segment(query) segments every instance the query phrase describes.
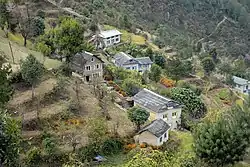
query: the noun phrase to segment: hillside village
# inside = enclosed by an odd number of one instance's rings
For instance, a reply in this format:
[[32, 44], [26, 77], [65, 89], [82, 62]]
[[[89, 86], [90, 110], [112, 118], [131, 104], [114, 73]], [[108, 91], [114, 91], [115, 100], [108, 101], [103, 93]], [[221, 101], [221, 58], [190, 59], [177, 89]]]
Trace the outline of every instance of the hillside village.
[[249, 120], [250, 116], [249, 105], [250, 79], [248, 73], [249, 61], [245, 55], [233, 60], [222, 57], [215, 46], [202, 51], [193, 50], [191, 56], [183, 55], [179, 48], [173, 45], [160, 44], [156, 42], [159, 34], [137, 26], [130, 29], [126, 25], [129, 21], [124, 21], [124, 26], [107, 25], [97, 19], [87, 24], [84, 13], [78, 13], [70, 8], [62, 8], [63, 0], [59, 3], [54, 1], [34, 2], [10, 1], [0, 0], [0, 66], [0, 166], [12, 167], [17, 166], [31, 167], [35, 166], [70, 167], [100, 166], [107, 167], [115, 166], [122, 167], [156, 167], [160, 166], [193, 167], [225, 166], [246, 167], [250, 165], [249, 149], [250, 143]]

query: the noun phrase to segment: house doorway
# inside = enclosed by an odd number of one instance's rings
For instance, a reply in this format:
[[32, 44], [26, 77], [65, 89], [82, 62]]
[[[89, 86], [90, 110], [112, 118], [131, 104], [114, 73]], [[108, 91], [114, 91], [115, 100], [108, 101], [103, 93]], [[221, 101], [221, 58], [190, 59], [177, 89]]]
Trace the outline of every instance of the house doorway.
[[86, 76], [86, 81], [89, 82], [90, 80], [90, 76]]

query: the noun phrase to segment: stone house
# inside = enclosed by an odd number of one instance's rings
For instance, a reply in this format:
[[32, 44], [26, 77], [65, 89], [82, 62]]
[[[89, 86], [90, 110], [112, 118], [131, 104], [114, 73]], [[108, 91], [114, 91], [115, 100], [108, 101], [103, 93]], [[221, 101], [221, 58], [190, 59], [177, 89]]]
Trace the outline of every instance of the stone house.
[[71, 65], [71, 69], [77, 73], [82, 75], [84, 79], [84, 81], [89, 82], [94, 80], [95, 79], [103, 80], [103, 71], [104, 63], [98, 56], [88, 52], [85, 51], [81, 53], [78, 53], [74, 56], [73, 57]]
[[120, 52], [115, 55], [113, 59], [113, 62], [116, 66], [121, 67], [125, 69], [131, 70], [135, 70], [139, 72], [145, 72], [147, 69], [149, 72], [153, 63], [149, 57], [146, 57], [134, 58], [131, 56], [123, 52]]
[[162, 96], [149, 90], [144, 88], [144, 89], [139, 92], [133, 97], [135, 107], [136, 106], [138, 106], [145, 109], [149, 112], [150, 112], [150, 118], [149, 116], [150, 121], [152, 121], [158, 119], [162, 119], [167, 123], [169, 124], [171, 130], [177, 128], [178, 124], [182, 123], [181, 122], [181, 117], [182, 105], [168, 98]]
[[102, 42], [99, 43], [99, 48], [103, 48], [107, 47], [112, 46], [121, 42], [121, 37], [122, 33], [117, 30], [108, 30], [106, 31], [101, 31], [99, 34], [99, 38], [100, 38]]
[[235, 84], [235, 88], [234, 86], [235, 90], [236, 90], [241, 93], [245, 94], [249, 94], [250, 88], [250, 81], [247, 80], [236, 76], [233, 76], [233, 80]]
[[150, 145], [156, 146], [160, 146], [161, 145], [168, 140], [169, 136], [169, 131], [170, 127], [164, 120], [160, 119], [157, 119], [153, 121], [148, 125], [141, 129], [143, 130], [139, 131], [137, 138], [139, 143], [142, 144], [142, 143], [146, 143]]

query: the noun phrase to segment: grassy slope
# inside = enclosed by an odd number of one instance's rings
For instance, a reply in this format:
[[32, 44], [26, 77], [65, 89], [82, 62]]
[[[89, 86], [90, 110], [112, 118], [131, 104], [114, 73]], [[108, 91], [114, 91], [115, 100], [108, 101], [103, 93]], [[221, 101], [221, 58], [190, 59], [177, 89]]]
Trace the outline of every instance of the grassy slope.
[[[33, 54], [40, 62], [43, 62], [44, 59], [42, 54], [31, 49], [27, 49], [30, 48], [32, 48], [32, 44], [29, 40], [28, 44], [28, 48], [23, 47], [22, 44], [22, 39], [20, 35], [18, 35], [10, 34], [9, 39], [9, 40], [3, 37], [4, 35], [2, 31], [0, 29], [0, 50], [1, 50], [7, 55], [9, 62], [13, 63], [12, 62], [11, 54], [8, 42], [11, 41], [13, 52], [16, 64], [19, 64], [21, 60], [26, 58], [29, 54]], [[61, 62], [46, 57], [45, 60], [44, 64], [46, 68], [58, 68], [61, 64]]]

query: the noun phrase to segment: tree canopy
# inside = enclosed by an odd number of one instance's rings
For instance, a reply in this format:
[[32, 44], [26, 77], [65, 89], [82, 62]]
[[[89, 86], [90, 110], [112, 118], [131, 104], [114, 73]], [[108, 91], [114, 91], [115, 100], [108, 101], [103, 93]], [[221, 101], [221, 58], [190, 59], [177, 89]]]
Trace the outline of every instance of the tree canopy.
[[250, 133], [249, 126], [250, 126], [249, 121], [249, 111], [244, 111], [240, 108], [233, 108], [232, 110], [227, 112], [216, 122], [210, 123], [211, 122], [206, 122], [199, 126], [197, 128], [194, 135], [194, 141], [195, 145], [194, 146], [197, 156], [209, 163], [209, 164], [217, 166], [222, 166], [230, 164], [234, 164], [234, 163], [242, 160], [246, 152], [246, 150], [249, 146]]
[[[11, 70], [10, 66], [5, 66], [1, 68], [0, 69], [0, 109], [2, 106], [3, 108], [5, 104], [9, 101], [12, 96], [14, 92], [13, 93], [13, 88], [10, 83], [8, 77], [11, 72]], [[1, 64], [0, 62], [0, 66], [2, 66]]]
[[150, 79], [156, 82], [158, 82], [160, 80], [162, 71], [161, 67], [155, 64], [153, 64], [150, 70], [149, 77]]
[[148, 119], [150, 115], [149, 112], [142, 108], [138, 107], [134, 107], [130, 109], [129, 109], [128, 113], [128, 117], [131, 121], [131, 122], [135, 123], [136, 127], [137, 125], [137, 130], [140, 130], [140, 126], [144, 124]]

